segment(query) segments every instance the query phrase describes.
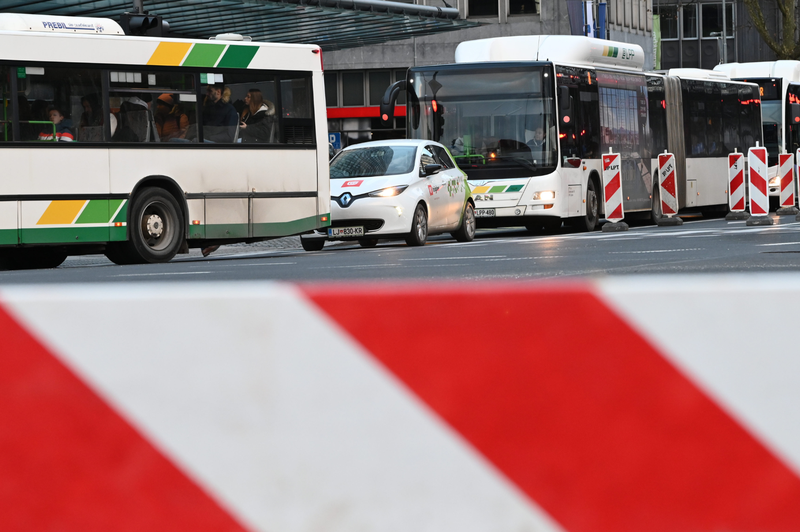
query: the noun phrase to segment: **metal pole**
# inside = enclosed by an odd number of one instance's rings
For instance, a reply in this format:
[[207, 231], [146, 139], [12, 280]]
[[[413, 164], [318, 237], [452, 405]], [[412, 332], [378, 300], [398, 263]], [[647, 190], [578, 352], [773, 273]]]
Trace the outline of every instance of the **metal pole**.
[[722, 0], [722, 52], [721, 59], [723, 63], [727, 63], [727, 37], [726, 24], [727, 20], [726, 4], [726, 0]]
[[143, 0], [133, 0], [133, 8], [135, 13], [143, 14], [144, 12], [143, 4]]

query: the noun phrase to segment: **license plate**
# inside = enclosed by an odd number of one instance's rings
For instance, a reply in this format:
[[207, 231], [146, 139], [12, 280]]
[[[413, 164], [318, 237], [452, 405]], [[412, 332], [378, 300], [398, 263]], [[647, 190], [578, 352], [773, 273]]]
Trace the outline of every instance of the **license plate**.
[[328, 237], [333, 238], [364, 237], [364, 228], [359, 226], [360, 227], [348, 227], [332, 228], [328, 228]]
[[496, 210], [494, 209], [476, 209], [475, 212], [475, 216], [478, 217], [495, 217], [496, 215]]

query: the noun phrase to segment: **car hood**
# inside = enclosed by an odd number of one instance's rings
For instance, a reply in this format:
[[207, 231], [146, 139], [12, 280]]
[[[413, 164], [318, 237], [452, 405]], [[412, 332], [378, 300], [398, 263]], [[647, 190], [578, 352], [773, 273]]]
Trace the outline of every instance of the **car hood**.
[[372, 192], [389, 187], [401, 185], [410, 185], [413, 181], [414, 177], [409, 174], [394, 175], [379, 177], [353, 178], [335, 178], [330, 180], [330, 193], [332, 197], [337, 197], [346, 192], [349, 192], [355, 196]]

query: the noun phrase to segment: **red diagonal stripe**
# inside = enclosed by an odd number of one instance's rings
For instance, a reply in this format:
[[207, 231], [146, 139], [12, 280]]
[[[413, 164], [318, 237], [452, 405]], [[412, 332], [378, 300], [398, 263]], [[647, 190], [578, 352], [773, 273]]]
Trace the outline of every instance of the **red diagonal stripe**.
[[792, 195], [791, 193], [784, 201], [781, 205], [783, 207], [790, 207], [794, 206], [795, 202], [793, 193]]
[[743, 197], [739, 199], [739, 201], [733, 206], [732, 210], [737, 211], [745, 210], [744, 209], [744, 199]]
[[621, 185], [620, 173], [617, 173], [606, 185], [604, 189], [605, 197], [606, 201], [610, 200], [615, 193], [620, 189]]
[[622, 206], [620, 203], [608, 217], [607, 215], [607, 219], [612, 220], [623, 219]]
[[620, 156], [616, 155], [605, 155], [602, 157], [603, 163], [603, 170], [607, 170], [612, 163]]
[[666, 203], [667, 202], [662, 201], [662, 213], [665, 214], [676, 214], [676, 213], [672, 208], [671, 206]]
[[192, 481], [180, 471], [0, 308], [0, 335], [4, 339], [0, 363], [0, 521], [3, 532], [58, 531], [69, 532], [244, 531], [241, 526]]
[[[651, 532], [747, 530], [786, 532], [800, 530], [800, 479], [678, 371], [610, 309], [583, 287], [552, 289], [503, 285], [455, 290], [368, 287], [306, 288], [313, 300], [449, 424], [570, 532]], [[468, 315], [468, 331], [410, 325], [399, 317], [418, 316], [422, 308], [426, 315], [456, 320]], [[563, 316], [582, 317], [579, 324]]]
[[767, 195], [767, 182], [756, 170], [751, 167], [750, 170], [750, 180], [751, 184], [765, 196]]
[[766, 164], [766, 148], [753, 148], [752, 150], [751, 148], [751, 153], [764, 164]]
[[735, 192], [742, 184], [743, 182], [743, 171], [739, 171], [734, 177], [731, 181], [730, 188], [731, 186], [731, 193]]
[[751, 208], [752, 214], [767, 214], [767, 212], [761, 205], [754, 201], [751, 201]]
[[661, 187], [673, 197], [673, 198], [677, 196], [676, 192], [675, 179], [675, 173], [671, 172], [663, 182]]

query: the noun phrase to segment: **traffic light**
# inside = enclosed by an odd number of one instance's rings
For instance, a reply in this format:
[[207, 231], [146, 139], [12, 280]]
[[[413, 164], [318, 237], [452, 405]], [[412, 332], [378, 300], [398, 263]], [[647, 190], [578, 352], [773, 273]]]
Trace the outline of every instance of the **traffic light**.
[[444, 116], [444, 106], [439, 103], [436, 99], [431, 99], [431, 106], [433, 114], [433, 141], [440, 141], [444, 133], [444, 125], [445, 121]]
[[169, 23], [163, 20], [162, 16], [134, 13], [123, 13], [120, 20], [120, 24], [126, 35], [151, 36], [158, 36], [160, 37], [167, 36], [169, 32]]

